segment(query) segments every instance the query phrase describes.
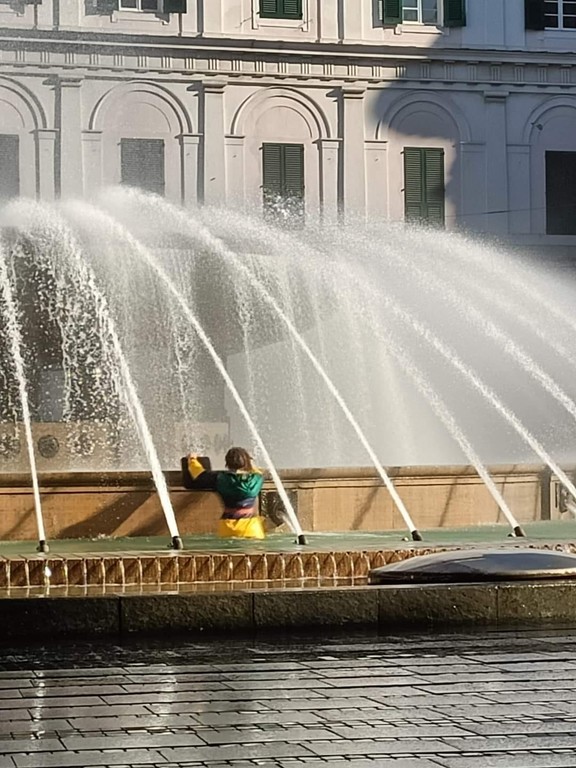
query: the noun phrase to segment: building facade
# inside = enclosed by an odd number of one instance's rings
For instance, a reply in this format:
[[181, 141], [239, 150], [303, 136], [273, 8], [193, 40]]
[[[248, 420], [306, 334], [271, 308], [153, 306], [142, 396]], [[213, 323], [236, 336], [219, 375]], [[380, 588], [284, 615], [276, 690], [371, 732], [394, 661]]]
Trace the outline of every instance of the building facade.
[[48, 200], [71, 196], [90, 197], [108, 185], [123, 183], [139, 186], [191, 207], [200, 203], [262, 206], [273, 209], [279, 199], [287, 201], [299, 215], [320, 216], [329, 222], [340, 216], [382, 217], [394, 221], [421, 219], [452, 229], [469, 229], [503, 236], [520, 245], [573, 245], [576, 227], [576, 3], [565, 0], [0, 0], [0, 195], [4, 198], [21, 195]]

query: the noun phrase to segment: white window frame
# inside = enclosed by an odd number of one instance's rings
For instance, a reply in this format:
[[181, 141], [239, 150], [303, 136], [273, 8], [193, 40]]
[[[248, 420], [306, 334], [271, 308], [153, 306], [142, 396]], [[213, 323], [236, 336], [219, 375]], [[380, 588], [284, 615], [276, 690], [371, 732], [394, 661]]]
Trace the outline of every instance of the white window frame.
[[157, 4], [156, 9], [142, 9], [141, 6], [142, 0], [136, 0], [137, 7], [125, 7], [123, 4], [124, 0], [119, 0], [119, 11], [123, 13], [127, 12], [150, 13], [163, 13], [163, 0], [156, 0]]
[[576, 32], [576, 27], [565, 27], [563, 21], [564, 23], [564, 4], [563, 0], [551, 0], [556, 2], [558, 19], [558, 26], [552, 27], [545, 26], [545, 30], [558, 31], [563, 31]]
[[[423, 13], [423, 0], [417, 0], [417, 9], [418, 19], [414, 21], [404, 20], [404, 0], [402, 2], [402, 25], [416, 25], [428, 27], [440, 27], [443, 25], [442, 10], [442, 4], [441, 0], [437, 0], [437, 17], [435, 22], [426, 22], [422, 21]], [[413, 8], [408, 9], [413, 11]]]

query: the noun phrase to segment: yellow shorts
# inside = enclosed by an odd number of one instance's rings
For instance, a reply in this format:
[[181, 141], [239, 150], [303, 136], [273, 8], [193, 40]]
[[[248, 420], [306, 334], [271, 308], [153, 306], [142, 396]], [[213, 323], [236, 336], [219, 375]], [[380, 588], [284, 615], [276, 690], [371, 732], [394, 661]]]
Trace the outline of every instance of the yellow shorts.
[[236, 538], [265, 539], [266, 537], [263, 522], [263, 517], [259, 516], [240, 519], [221, 519], [219, 522], [218, 535], [225, 538], [238, 537]]

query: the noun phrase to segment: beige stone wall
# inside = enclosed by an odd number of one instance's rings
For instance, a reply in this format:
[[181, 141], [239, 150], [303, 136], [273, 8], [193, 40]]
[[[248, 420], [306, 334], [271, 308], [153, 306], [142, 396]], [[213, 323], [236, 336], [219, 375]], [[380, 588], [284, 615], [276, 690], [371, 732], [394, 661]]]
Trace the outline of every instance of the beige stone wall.
[[[41, 475], [42, 502], [47, 538], [70, 538], [162, 535], [168, 532], [158, 497], [147, 473], [96, 475], [81, 473], [72, 475]], [[328, 532], [402, 530], [405, 526], [388, 493], [373, 470], [358, 469], [289, 471], [282, 473], [286, 487], [295, 498], [300, 521], [305, 531]], [[485, 486], [470, 467], [422, 467], [390, 471], [393, 481], [417, 528], [460, 527], [506, 522]], [[519, 523], [559, 517], [554, 482], [541, 466], [510, 466], [491, 468], [491, 475]], [[22, 540], [37, 538], [32, 492], [26, 475], [0, 475], [0, 540]], [[181, 535], [214, 533], [221, 510], [220, 502], [216, 494], [184, 491], [181, 487], [179, 473], [167, 473], [171, 495]], [[275, 489], [269, 481], [264, 490], [273, 494]]]

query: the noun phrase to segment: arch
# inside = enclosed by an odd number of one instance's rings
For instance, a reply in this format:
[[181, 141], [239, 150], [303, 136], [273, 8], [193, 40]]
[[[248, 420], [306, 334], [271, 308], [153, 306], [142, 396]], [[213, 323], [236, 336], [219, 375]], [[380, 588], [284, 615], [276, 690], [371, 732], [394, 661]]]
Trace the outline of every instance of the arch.
[[176, 121], [178, 134], [188, 134], [193, 132], [190, 116], [183, 104], [167, 89], [160, 85], [147, 81], [132, 81], [114, 86], [101, 97], [93, 108], [89, 121], [89, 129], [96, 131], [109, 128], [110, 124], [105, 118], [106, 113], [120, 101], [133, 94], [146, 94], [154, 105], [159, 108], [170, 123]]
[[315, 101], [308, 96], [290, 88], [273, 87], [262, 89], [248, 96], [237, 109], [233, 117], [230, 128], [230, 135], [245, 135], [247, 122], [250, 117], [261, 114], [275, 106], [285, 106], [297, 112], [304, 120], [308, 126], [312, 139], [322, 139], [331, 138], [331, 134], [329, 122], [325, 114]]
[[413, 108], [425, 106], [429, 109], [431, 106], [438, 116], [449, 121], [455, 128], [460, 140], [464, 142], [472, 141], [470, 126], [463, 112], [447, 96], [439, 97], [433, 94], [407, 94], [400, 97], [393, 102], [381, 118], [376, 126], [375, 139], [381, 141], [388, 141], [390, 128], [402, 113]]
[[33, 93], [19, 83], [7, 77], [0, 77], [0, 95], [3, 91], [8, 93], [7, 100], [11, 105], [19, 114], [23, 123], [28, 130], [45, 129], [47, 125], [46, 115], [42, 107], [40, 102]]
[[532, 111], [527, 120], [524, 126], [522, 140], [524, 144], [529, 144], [533, 143], [534, 133], [536, 130], [540, 131], [542, 126], [557, 115], [549, 114], [563, 110], [570, 111], [576, 119], [576, 101], [563, 97], [553, 97], [541, 104]]

